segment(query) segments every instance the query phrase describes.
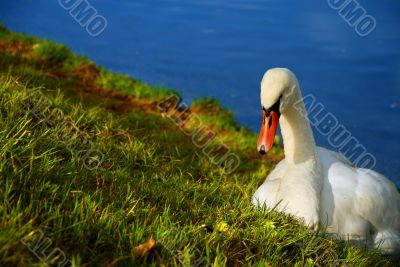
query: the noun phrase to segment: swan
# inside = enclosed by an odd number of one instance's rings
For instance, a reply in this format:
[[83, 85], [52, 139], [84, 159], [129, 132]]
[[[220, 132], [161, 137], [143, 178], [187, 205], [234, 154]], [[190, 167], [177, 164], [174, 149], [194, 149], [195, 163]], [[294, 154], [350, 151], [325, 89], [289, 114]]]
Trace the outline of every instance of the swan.
[[290, 70], [283, 68], [276, 68], [266, 71], [261, 83], [261, 103], [263, 111], [262, 124], [257, 146], [258, 151], [263, 155], [271, 149], [279, 122], [284, 145], [285, 158], [280, 161], [264, 182], [253, 195], [252, 204], [258, 208], [272, 209], [291, 214], [313, 230], [324, 228], [326, 232], [334, 234], [340, 239], [351, 240], [353, 244], [365, 245], [369, 248], [379, 248], [384, 254], [400, 255], [400, 195], [395, 186], [389, 179], [372, 170], [357, 168], [346, 158], [341, 154], [316, 146], [296, 76]]

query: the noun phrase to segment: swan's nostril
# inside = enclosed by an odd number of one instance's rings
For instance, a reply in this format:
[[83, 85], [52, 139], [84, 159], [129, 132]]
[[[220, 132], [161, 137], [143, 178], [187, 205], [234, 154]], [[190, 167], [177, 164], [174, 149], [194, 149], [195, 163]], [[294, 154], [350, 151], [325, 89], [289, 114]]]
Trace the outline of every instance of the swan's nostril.
[[262, 145], [259, 151], [259, 152], [261, 155], [265, 155], [266, 153], [265, 147], [266, 146]]

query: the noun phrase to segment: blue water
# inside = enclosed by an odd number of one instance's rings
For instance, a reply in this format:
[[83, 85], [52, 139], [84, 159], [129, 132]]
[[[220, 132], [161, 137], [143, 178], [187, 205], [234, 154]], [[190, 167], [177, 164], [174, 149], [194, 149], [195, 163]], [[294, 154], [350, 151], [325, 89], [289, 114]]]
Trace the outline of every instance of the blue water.
[[[363, 0], [358, 1], [376, 21], [376, 29], [366, 37], [360, 37], [328, 4], [326, 0], [321, 1], [213, 0], [195, 1], [191, 0], [147, 1], [98, 0], [90, 2], [109, 23], [106, 29], [99, 37], [92, 37], [59, 5], [58, 0], [14, 1], [0, 1], [0, 20], [10, 29], [39, 36], [64, 43], [77, 52], [86, 55], [98, 63], [112, 70], [129, 74], [153, 85], [162, 85], [180, 90], [186, 102], [198, 97], [209, 96], [218, 98], [224, 106], [233, 110], [239, 122], [256, 131], [260, 125], [259, 82], [265, 70], [271, 67], [281, 66], [291, 68], [299, 78], [303, 94], [313, 94], [377, 159], [376, 169], [400, 184], [400, 15], [400, 2], [396, 0], [369, 1]], [[330, 147], [326, 138], [316, 133], [317, 144]]]

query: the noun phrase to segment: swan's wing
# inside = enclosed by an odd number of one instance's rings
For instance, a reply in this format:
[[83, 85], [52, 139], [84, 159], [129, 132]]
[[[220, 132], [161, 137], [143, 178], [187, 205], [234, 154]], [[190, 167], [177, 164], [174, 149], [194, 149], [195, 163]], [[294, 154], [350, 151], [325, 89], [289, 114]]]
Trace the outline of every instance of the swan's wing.
[[[342, 218], [346, 227], [351, 226], [351, 231], [355, 231], [357, 223], [356, 217], [350, 219], [343, 215], [347, 214], [358, 216], [378, 230], [391, 230], [400, 231], [400, 222], [398, 219], [400, 216], [400, 196], [394, 184], [386, 177], [372, 170], [357, 168], [346, 158], [340, 154], [322, 148], [318, 148], [325, 178], [327, 182], [324, 187], [323, 198], [324, 210], [334, 210], [336, 214], [337, 224]], [[353, 223], [349, 223], [352, 219]]]
[[362, 211], [366, 209], [366, 207], [371, 206], [380, 212], [385, 213], [375, 219], [381, 220], [381, 224], [393, 224], [394, 229], [400, 232], [400, 195], [395, 185], [386, 177], [370, 169], [356, 168], [356, 171], [358, 175], [358, 181], [357, 194], [360, 200], [358, 203], [359, 205], [359, 210]]
[[331, 164], [336, 162], [340, 162], [346, 165], [349, 165], [349, 167], [355, 167], [355, 165], [348, 159], [343, 155], [339, 153], [332, 151], [322, 147], [317, 147], [317, 150], [322, 164], [326, 166], [327, 165], [331, 165]]

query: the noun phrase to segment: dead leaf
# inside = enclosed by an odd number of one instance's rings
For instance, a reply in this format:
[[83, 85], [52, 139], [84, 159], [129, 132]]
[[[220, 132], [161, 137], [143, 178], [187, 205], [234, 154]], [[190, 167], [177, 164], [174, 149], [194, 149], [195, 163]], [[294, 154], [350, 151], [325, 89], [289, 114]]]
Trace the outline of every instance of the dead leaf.
[[156, 241], [154, 238], [153, 234], [152, 234], [149, 240], [145, 243], [141, 244], [138, 246], [134, 248], [134, 254], [139, 257], [143, 257], [156, 245]]

